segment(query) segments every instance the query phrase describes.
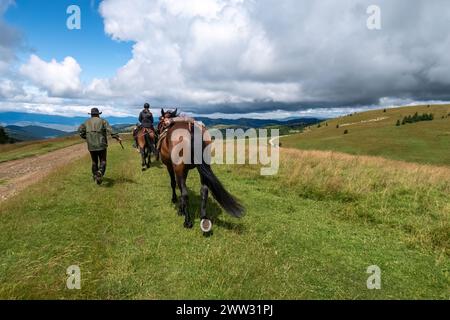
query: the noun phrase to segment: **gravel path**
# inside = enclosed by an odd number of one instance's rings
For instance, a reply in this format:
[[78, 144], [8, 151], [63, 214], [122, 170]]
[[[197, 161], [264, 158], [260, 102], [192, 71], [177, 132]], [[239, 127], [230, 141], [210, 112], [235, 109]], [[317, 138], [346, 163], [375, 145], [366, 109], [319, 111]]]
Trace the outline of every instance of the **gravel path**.
[[39, 156], [0, 163], [0, 202], [6, 200], [24, 189], [28, 186], [33, 184], [39, 181], [48, 175], [52, 171], [57, 168], [65, 165], [88, 154], [87, 148], [85, 143], [81, 143], [76, 145], [61, 149]]

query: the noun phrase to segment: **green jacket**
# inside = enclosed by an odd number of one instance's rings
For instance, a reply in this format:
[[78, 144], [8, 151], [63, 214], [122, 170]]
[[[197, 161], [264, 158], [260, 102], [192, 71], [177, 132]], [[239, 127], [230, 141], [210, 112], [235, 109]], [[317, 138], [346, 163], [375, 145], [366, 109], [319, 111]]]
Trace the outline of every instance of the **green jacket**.
[[100, 151], [104, 150], [108, 148], [108, 143], [107, 136], [110, 135], [114, 138], [118, 138], [118, 135], [113, 132], [111, 127], [107, 121], [98, 117], [93, 117], [89, 119], [84, 123], [80, 126], [78, 130], [80, 137], [87, 140], [88, 148], [89, 151]]

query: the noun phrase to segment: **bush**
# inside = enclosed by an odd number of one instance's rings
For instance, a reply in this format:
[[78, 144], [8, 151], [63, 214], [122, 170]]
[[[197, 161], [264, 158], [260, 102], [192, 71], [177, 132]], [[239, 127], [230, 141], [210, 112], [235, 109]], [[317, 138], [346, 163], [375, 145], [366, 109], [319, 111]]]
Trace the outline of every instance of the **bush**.
[[337, 124], [336, 127], [338, 130], [340, 128], [339, 124]]
[[344, 132], [344, 135], [348, 134], [350, 132], [346, 129]]
[[0, 127], [0, 144], [12, 143], [12, 139], [10, 139], [5, 130], [3, 127]]
[[397, 120], [396, 126], [401, 126], [401, 124], [400, 120]]

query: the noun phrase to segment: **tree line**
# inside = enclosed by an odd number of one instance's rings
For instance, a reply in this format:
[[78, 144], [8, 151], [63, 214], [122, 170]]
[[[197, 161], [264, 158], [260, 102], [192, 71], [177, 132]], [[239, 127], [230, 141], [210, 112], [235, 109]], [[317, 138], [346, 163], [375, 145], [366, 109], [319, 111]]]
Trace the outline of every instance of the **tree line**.
[[434, 120], [434, 116], [432, 113], [428, 114], [429, 113], [424, 113], [421, 115], [417, 114], [419, 113], [417, 111], [413, 116], [409, 115], [404, 117], [402, 121], [398, 120], [396, 125], [398, 126], [403, 125], [419, 122], [426, 121], [432, 121]]
[[15, 140], [9, 137], [6, 131], [3, 127], [0, 126], [0, 144], [14, 143], [15, 141]]

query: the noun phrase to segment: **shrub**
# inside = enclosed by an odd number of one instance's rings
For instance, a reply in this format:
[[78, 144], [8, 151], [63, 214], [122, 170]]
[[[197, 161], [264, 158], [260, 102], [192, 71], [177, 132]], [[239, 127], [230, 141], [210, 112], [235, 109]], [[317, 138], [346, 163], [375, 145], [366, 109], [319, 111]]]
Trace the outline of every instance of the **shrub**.
[[400, 120], [397, 120], [396, 126], [401, 126], [401, 124]]
[[420, 115], [416, 112], [413, 116], [409, 115], [409, 116], [403, 118], [402, 125], [409, 123], [414, 123], [424, 121], [430, 121], [434, 120], [434, 116], [431, 112], [430, 114], [425, 113], [421, 115]]
[[5, 129], [4, 128], [0, 126], [0, 144], [4, 144], [12, 142], [12, 141], [7, 134]]
[[346, 129], [344, 132], [345, 135], [349, 133], [350, 132]]

